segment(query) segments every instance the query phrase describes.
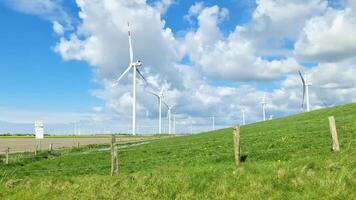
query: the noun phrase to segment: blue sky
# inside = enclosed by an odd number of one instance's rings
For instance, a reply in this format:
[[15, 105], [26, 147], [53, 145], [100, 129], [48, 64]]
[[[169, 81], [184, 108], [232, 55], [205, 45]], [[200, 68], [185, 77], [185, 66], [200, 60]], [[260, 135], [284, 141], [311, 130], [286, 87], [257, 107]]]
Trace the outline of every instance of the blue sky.
[[[353, 36], [356, 25], [352, 20], [355, 15], [356, 4], [354, 0], [312, 0], [304, 3], [296, 0], [277, 0], [177, 1], [150, 0], [146, 2], [133, 0], [129, 2], [108, 0], [95, 2], [89, 1], [35, 0], [31, 1], [19, 0], [7, 0], [0, 3], [0, 22], [4, 27], [0, 32], [0, 112], [0, 121], [6, 121], [15, 123], [24, 122], [30, 123], [38, 118], [48, 119], [51, 123], [66, 123], [79, 122], [107, 124], [114, 123], [125, 127], [129, 124], [131, 109], [131, 86], [129, 74], [116, 89], [108, 86], [123, 71], [128, 61], [126, 21], [130, 21], [132, 27], [135, 58], [144, 60], [143, 73], [150, 82], [148, 86], [139, 86], [138, 105], [138, 116], [141, 125], [152, 126], [157, 118], [156, 101], [143, 92], [147, 90], [155, 90], [161, 86], [167, 89], [165, 98], [168, 103], [178, 105], [176, 110], [183, 126], [188, 123], [185, 119], [193, 120], [197, 124], [209, 123], [210, 116], [215, 115], [222, 127], [241, 120], [241, 110], [246, 109], [247, 121], [253, 122], [261, 120], [260, 108], [262, 95], [267, 92], [268, 103], [267, 110], [276, 117], [280, 117], [300, 112], [302, 86], [297, 72], [300, 70], [307, 73], [313, 83], [310, 96], [313, 110], [322, 108], [326, 105], [334, 105], [356, 101], [352, 75], [356, 72], [355, 65]], [[344, 80], [335, 79], [342, 76]], [[58, 25], [56, 30], [54, 24]]]
[[59, 55], [53, 52], [53, 48], [57, 41], [52, 29], [52, 24], [36, 16], [24, 14], [13, 10], [4, 4], [0, 4], [0, 22], [5, 27], [0, 33], [0, 42], [2, 46], [0, 49], [1, 56], [0, 63], [0, 89], [2, 92], [0, 95], [0, 104], [4, 106], [28, 109], [35, 109], [51, 111], [87, 111], [92, 106], [101, 102], [90, 95], [90, 90], [99, 86], [92, 81], [93, 75], [90, 68], [85, 62], [70, 61], [68, 62], [63, 61]]
[[[89, 111], [93, 106], [103, 104], [100, 100], [90, 95], [90, 91], [101, 86], [93, 82], [93, 74], [90, 67], [86, 62], [76, 61], [63, 61], [60, 56], [52, 50], [57, 41], [57, 36], [53, 33], [52, 24], [48, 21], [38, 16], [25, 14], [12, 9], [8, 4], [2, 3], [0, 6], [0, 22], [5, 28], [0, 33], [0, 42], [2, 46], [0, 50], [2, 57], [0, 61], [0, 88], [2, 92], [0, 98], [0, 105], [28, 109], [36, 109], [50, 111]], [[163, 17], [169, 27], [179, 35], [181, 31], [187, 31], [192, 27], [197, 26], [182, 19], [190, 7], [196, 1], [181, 1], [172, 5]], [[223, 7], [234, 8], [237, 14], [231, 15], [227, 21], [222, 24], [222, 28], [226, 34], [234, 29], [236, 23], [244, 23], [249, 19], [252, 5], [250, 2], [239, 2], [235, 1], [220, 1], [218, 4]], [[79, 20], [76, 17], [78, 8], [74, 2], [66, 2], [69, 4], [64, 4], [65, 8], [75, 20]], [[203, 1], [206, 6], [217, 4], [217, 1]], [[218, 81], [212, 84], [225, 85], [234, 83]]]

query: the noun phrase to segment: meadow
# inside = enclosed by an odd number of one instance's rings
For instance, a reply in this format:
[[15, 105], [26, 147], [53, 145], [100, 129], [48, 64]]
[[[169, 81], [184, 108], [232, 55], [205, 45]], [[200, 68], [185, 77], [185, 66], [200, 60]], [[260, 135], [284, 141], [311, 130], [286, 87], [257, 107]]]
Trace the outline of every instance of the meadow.
[[[14, 154], [9, 165], [0, 162], [0, 199], [356, 199], [356, 104], [349, 104], [273, 120], [246, 125], [241, 127], [241, 140], [242, 166], [236, 167], [234, 161], [233, 137], [231, 128], [187, 136], [166, 138], [137, 145], [119, 144], [119, 176], [111, 177], [110, 172], [111, 160], [109, 146], [104, 144], [98, 145], [90, 145], [79, 149], [71, 148], [39, 153], [36, 157], [29, 153]], [[336, 153], [331, 151], [331, 144], [327, 116], [335, 116], [341, 151]]]

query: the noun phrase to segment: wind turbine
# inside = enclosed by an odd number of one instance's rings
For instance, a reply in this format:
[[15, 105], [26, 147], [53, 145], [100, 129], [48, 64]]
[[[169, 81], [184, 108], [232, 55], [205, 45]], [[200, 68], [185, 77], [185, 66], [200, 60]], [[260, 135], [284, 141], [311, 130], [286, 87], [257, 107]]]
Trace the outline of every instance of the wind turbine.
[[131, 35], [130, 26], [128, 22], [128, 32], [129, 46], [130, 62], [128, 67], [127, 68], [120, 76], [115, 82], [113, 86], [116, 86], [123, 77], [132, 69], [133, 75], [133, 93], [132, 112], [132, 135], [136, 135], [136, 73], [137, 73], [146, 81], [145, 79], [139, 70], [139, 67], [143, 66], [140, 60], [138, 60], [134, 62], [133, 59], [133, 51], [132, 46]]
[[162, 132], [162, 103], [164, 95], [163, 92], [163, 86], [160, 91], [157, 93], [149, 91], [146, 91], [149, 93], [157, 97], [158, 98], [159, 108], [159, 123], [158, 128], [159, 126], [159, 131], [158, 131], [160, 135]]
[[266, 100], [266, 91], [263, 96], [261, 104], [262, 104], [262, 109], [263, 117], [263, 121], [266, 121], [266, 107], [267, 103]]
[[212, 119], [212, 130], [215, 130], [215, 116], [213, 114]]
[[242, 109], [242, 124], [245, 125], [246, 124], [245, 121], [245, 109]]
[[303, 94], [302, 105], [302, 109], [304, 109], [304, 103], [306, 100], [306, 108], [308, 113], [310, 111], [309, 96], [309, 87], [313, 85], [312, 84], [310, 81], [309, 83], [307, 79], [307, 75], [305, 72], [304, 77], [302, 74], [300, 70], [299, 73], [299, 74], [301, 78], [303, 85]]
[[167, 113], [169, 129], [168, 133], [171, 134], [172, 134], [171, 127], [171, 112], [174, 106], [174, 105], [169, 106], [167, 103], [163, 102], [166, 106], [168, 110]]

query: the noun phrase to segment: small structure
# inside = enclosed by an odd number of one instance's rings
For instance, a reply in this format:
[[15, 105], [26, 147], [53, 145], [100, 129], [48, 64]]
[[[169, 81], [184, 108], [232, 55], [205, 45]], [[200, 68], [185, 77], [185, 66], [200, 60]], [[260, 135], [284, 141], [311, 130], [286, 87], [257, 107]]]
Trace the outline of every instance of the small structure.
[[39, 120], [35, 121], [35, 130], [36, 146], [36, 151], [37, 149], [38, 143], [41, 151], [41, 140], [45, 139], [44, 138], [44, 124], [42, 120]]

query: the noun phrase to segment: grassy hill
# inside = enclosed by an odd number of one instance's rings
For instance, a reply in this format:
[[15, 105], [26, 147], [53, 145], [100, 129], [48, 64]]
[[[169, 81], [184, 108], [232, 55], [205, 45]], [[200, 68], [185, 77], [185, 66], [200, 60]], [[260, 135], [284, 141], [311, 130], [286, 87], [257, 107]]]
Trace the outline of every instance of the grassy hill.
[[[119, 149], [119, 159], [120, 175], [116, 177], [110, 177], [110, 153], [101, 146], [93, 146], [77, 150], [64, 150], [50, 154], [42, 153], [35, 159], [28, 154], [17, 155], [10, 165], [0, 164], [0, 199], [356, 199], [356, 104], [351, 104], [249, 125], [241, 127], [241, 151], [245, 160], [240, 167], [236, 168], [234, 164], [232, 129], [226, 129], [184, 137], [168, 138], [146, 144], [123, 148]], [[336, 119], [341, 151], [335, 154], [330, 151], [331, 144], [327, 116], [334, 115]]]

